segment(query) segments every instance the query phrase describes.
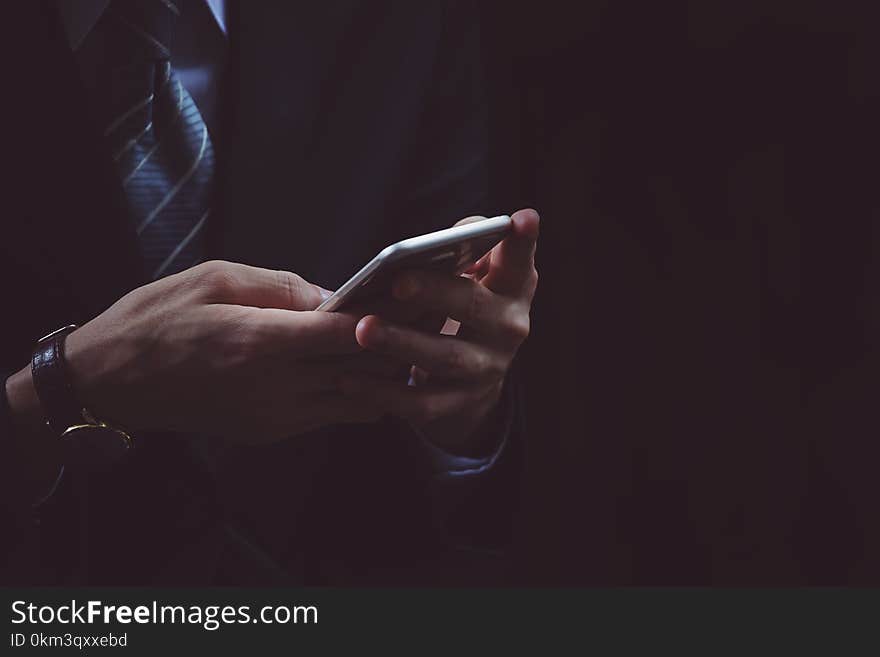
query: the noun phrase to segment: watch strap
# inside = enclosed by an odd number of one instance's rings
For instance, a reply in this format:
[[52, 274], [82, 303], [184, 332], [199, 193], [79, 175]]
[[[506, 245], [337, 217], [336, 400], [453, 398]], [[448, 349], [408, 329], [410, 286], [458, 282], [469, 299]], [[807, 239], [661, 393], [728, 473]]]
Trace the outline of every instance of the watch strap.
[[83, 407], [77, 399], [64, 355], [64, 345], [66, 337], [78, 327], [69, 325], [52, 332], [38, 341], [32, 356], [31, 367], [34, 387], [41, 404], [47, 423], [52, 430], [60, 436], [70, 427], [83, 423]]

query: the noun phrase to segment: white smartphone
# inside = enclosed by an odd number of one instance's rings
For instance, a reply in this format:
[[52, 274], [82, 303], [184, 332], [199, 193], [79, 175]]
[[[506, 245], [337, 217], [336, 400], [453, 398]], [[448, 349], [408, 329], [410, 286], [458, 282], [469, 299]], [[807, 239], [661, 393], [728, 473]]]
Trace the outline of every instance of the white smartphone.
[[455, 274], [462, 274], [505, 237], [511, 229], [510, 216], [502, 215], [475, 221], [400, 241], [385, 248], [318, 307], [317, 311], [336, 311], [355, 301], [360, 301], [380, 294], [389, 294], [392, 277], [397, 272], [408, 269], [433, 269]]

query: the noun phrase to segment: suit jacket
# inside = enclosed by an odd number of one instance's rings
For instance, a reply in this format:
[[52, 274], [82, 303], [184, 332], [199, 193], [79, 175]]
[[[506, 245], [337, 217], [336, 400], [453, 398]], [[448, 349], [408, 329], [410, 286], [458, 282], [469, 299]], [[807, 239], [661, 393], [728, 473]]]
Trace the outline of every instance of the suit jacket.
[[[209, 256], [265, 267], [287, 269], [332, 289], [389, 241], [448, 225], [465, 215], [488, 212], [487, 107], [482, 91], [477, 24], [468, 6], [454, 3], [383, 3], [342, 0], [328, 3], [230, 3], [230, 64], [223, 79], [221, 128], [215, 140], [221, 182], [208, 236]], [[31, 514], [11, 511], [6, 526], [14, 528], [3, 542], [10, 581], [132, 583], [416, 582], [439, 574], [451, 531], [471, 538], [509, 528], [518, 421], [502, 462], [483, 480], [440, 493], [417, 443], [400, 425], [385, 421], [371, 426], [335, 427], [264, 449], [237, 449], [228, 461], [236, 466], [209, 473], [196, 462], [182, 436], [146, 436], [132, 461], [105, 476], [69, 475], [35, 521]], [[7, 139], [2, 150], [5, 207], [0, 218], [0, 281], [7, 314], [0, 343], [0, 368], [8, 374], [27, 364], [34, 339], [63, 324], [86, 322], [146, 279], [132, 226], [125, 215], [122, 193], [52, 3], [32, 2], [7, 9], [9, 79], [1, 116]]]

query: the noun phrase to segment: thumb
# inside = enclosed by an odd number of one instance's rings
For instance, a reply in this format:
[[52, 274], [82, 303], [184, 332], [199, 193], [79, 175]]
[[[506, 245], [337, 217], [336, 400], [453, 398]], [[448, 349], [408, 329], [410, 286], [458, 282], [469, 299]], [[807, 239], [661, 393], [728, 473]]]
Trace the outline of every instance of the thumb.
[[503, 241], [492, 250], [488, 272], [481, 282], [492, 291], [504, 295], [519, 295], [532, 285], [536, 277], [534, 258], [537, 244], [540, 220], [537, 211], [530, 209], [518, 210], [512, 216], [513, 230]]

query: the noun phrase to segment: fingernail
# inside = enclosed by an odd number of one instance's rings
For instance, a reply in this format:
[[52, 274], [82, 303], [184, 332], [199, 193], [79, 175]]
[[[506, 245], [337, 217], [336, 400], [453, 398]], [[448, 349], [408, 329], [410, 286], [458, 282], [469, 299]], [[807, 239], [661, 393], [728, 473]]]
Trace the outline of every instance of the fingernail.
[[321, 294], [322, 301], [326, 301], [332, 294], [330, 291], [322, 288], [319, 288], [320, 296]]
[[383, 340], [385, 336], [385, 331], [375, 317], [364, 317], [358, 323], [356, 327], [356, 338], [359, 344], [364, 347], [379, 345]]
[[406, 275], [401, 277], [396, 281], [393, 289], [393, 293], [396, 298], [402, 300], [410, 298], [418, 292], [420, 287], [420, 283], [414, 276]]

